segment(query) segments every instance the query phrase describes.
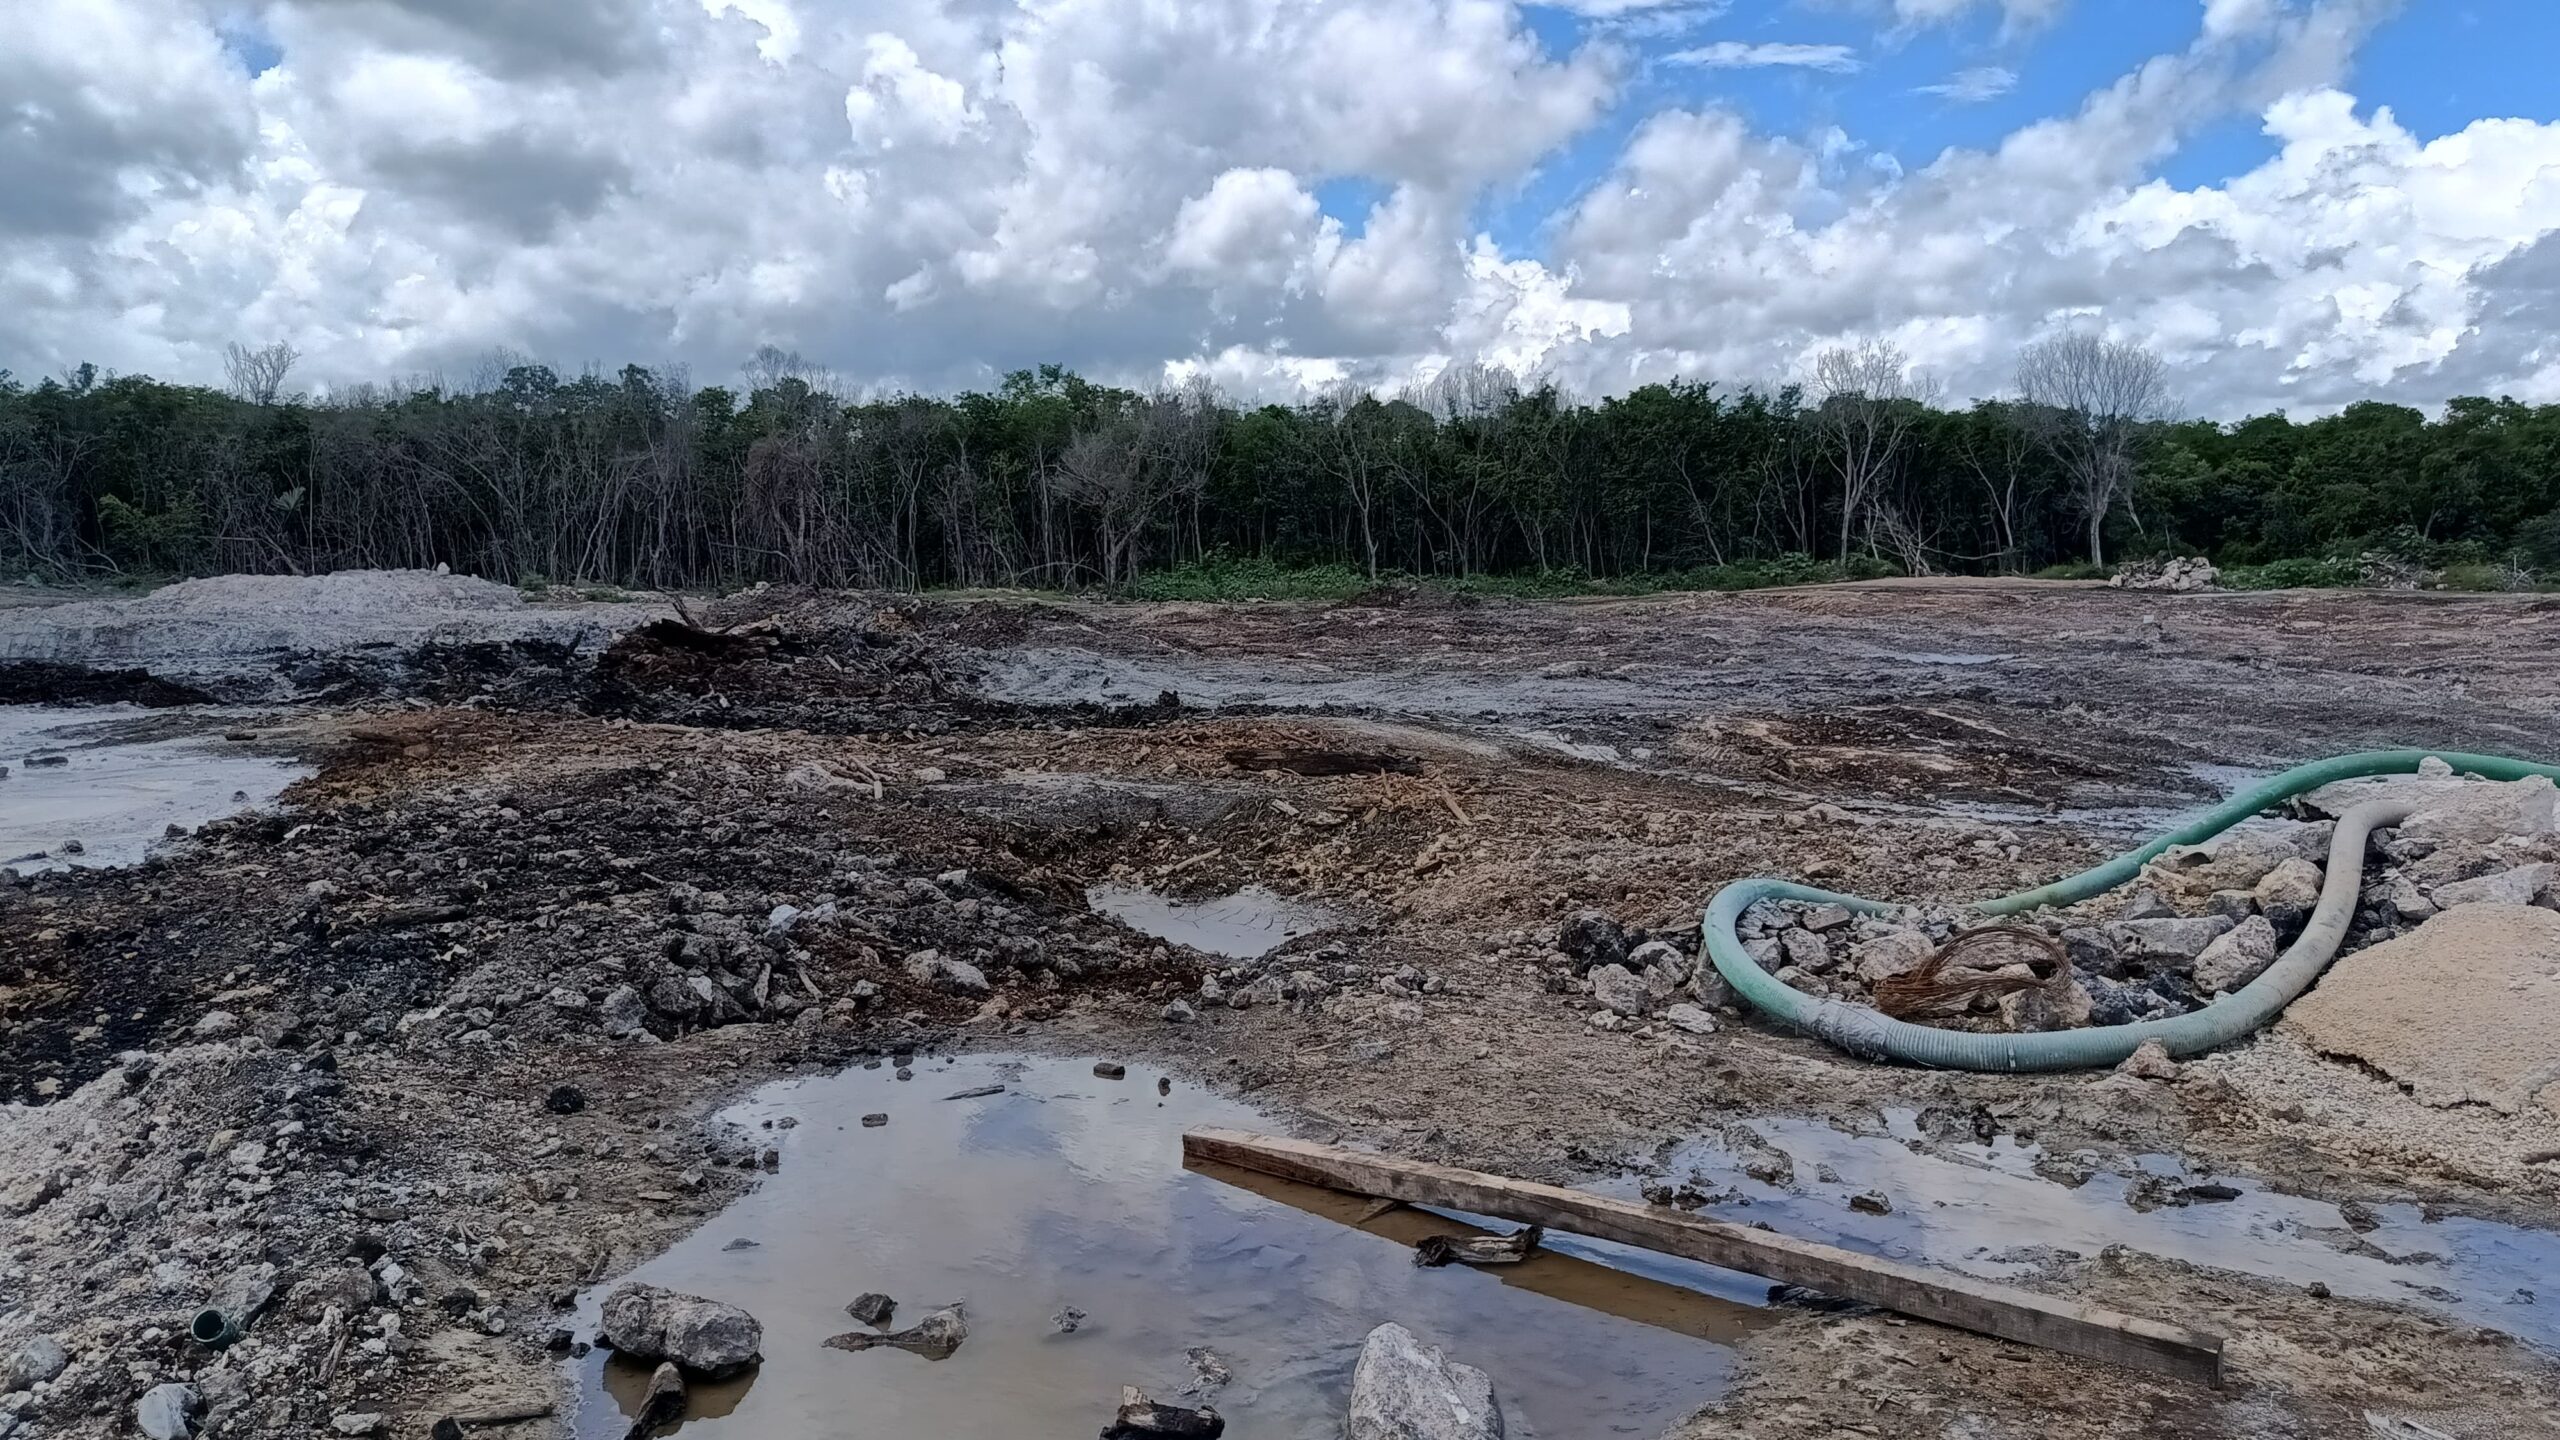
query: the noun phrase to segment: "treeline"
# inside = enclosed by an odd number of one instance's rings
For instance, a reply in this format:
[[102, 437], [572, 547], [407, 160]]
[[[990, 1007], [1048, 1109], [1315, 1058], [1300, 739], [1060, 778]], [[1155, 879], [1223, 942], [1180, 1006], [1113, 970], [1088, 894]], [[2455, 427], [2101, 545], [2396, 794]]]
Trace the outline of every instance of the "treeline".
[[1097, 385], [1057, 366], [1016, 373], [987, 393], [853, 397], [790, 355], [761, 352], [736, 389], [636, 367], [566, 379], [535, 363], [494, 364], [471, 381], [346, 390], [315, 400], [285, 392], [290, 350], [238, 351], [224, 391], [80, 370], [30, 383], [0, 373], [0, 568], [57, 577], [435, 565], [506, 580], [706, 588], [768, 580], [856, 586], [1117, 585], [1210, 557], [1460, 579], [1538, 574], [1610, 579], [1809, 556], [1849, 572], [2021, 572], [2127, 554], [2206, 553], [2229, 565], [2390, 549], [2420, 560], [2560, 568], [2560, 407], [2466, 398], [2435, 421], [2408, 407], [2366, 403], [2306, 424], [2271, 415], [2231, 425], [2160, 419], [2158, 363], [2092, 343], [2021, 366], [2022, 398], [1945, 409], [1888, 348], [1837, 352], [1810, 388], [1744, 389], [1676, 382], [1590, 403], [1466, 365], [1391, 399], [1346, 389], [1302, 405], [1241, 408], [1204, 385], [1149, 394]]

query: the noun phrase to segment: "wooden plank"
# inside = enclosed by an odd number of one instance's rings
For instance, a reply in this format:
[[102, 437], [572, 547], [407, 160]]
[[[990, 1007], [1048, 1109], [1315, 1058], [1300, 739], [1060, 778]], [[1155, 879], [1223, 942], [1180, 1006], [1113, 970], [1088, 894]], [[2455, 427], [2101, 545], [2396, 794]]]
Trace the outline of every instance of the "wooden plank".
[[1222, 1164], [1354, 1193], [1542, 1225], [1704, 1262], [1872, 1304], [1922, 1319], [2210, 1386], [2220, 1385], [2222, 1340], [2180, 1327], [1937, 1270], [1925, 1269], [1757, 1229], [1698, 1218], [1680, 1211], [1531, 1182], [1316, 1143], [1221, 1129], [1203, 1129], [1184, 1135], [1185, 1164]]
[[[1770, 1307], [1743, 1303], [1545, 1248], [1522, 1263], [1481, 1272], [1504, 1285], [1644, 1324], [1732, 1346], [1782, 1320], [1783, 1313]], [[1389, 1200], [1372, 1200], [1335, 1188], [1311, 1185], [1223, 1164], [1201, 1163], [1191, 1167], [1197, 1174], [1410, 1248], [1428, 1236], [1489, 1234], [1475, 1225]]]

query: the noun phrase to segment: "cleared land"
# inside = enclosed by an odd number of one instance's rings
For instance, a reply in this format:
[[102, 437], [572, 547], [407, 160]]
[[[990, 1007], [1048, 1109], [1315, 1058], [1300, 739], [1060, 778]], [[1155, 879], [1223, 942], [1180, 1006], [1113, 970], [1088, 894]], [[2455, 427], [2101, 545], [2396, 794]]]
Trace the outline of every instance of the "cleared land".
[[[1709, 893], [1744, 874], [1798, 875], [1875, 897], [1952, 900], [2015, 890], [2083, 867], [2249, 771], [2385, 744], [2560, 756], [2560, 600], [2325, 593], [2171, 596], [2040, 585], [1914, 583], [1634, 600], [1465, 604], [1404, 592], [1346, 605], [1129, 605], [774, 593], [737, 597], [596, 654], [554, 637], [452, 635], [426, 653], [228, 657], [175, 678], [257, 708], [224, 725], [320, 763], [276, 811], [214, 822], [146, 864], [0, 885], [0, 1279], [24, 1326], [60, 1337], [80, 1365], [43, 1397], [42, 1434], [124, 1433], [142, 1388], [203, 1364], [181, 1337], [202, 1292], [245, 1264], [274, 1263], [282, 1283], [326, 1273], [353, 1240], [391, 1249], [419, 1287], [395, 1348], [330, 1347], [317, 1308], [221, 1369], [237, 1433], [308, 1433], [350, 1408], [393, 1412], [400, 1431], [561, 1384], [543, 1344], [560, 1296], [647, 1258], [755, 1181], [756, 1150], [702, 1122], [756, 1082], [913, 1047], [1001, 1047], [1165, 1062], [1285, 1116], [1316, 1138], [1554, 1183], [1681, 1183], [1679, 1148], [1743, 1120], [1802, 1118], [1957, 1158], [1996, 1136], [2031, 1139], [2061, 1172], [2130, 1174], [2144, 1155], [2361, 1212], [2398, 1203], [2543, 1233], [2560, 1221], [2560, 1115], [2443, 1103], [2277, 1031], [2185, 1067], [2177, 1077], [1945, 1075], [1867, 1066], [1733, 1014], [1703, 1036], [1652, 1024], [1607, 1030], [1551, 959], [1558, 926], [1586, 909], [1684, 944]], [[2531, 1317], [2559, 1301], [2546, 1274], [2430, 1305], [2423, 1259], [2405, 1304], [2124, 1251], [2047, 1248], [2017, 1215], [2018, 1284], [2228, 1337], [2221, 1393], [1884, 1316], [1801, 1312], [1750, 1334], [1729, 1396], [1677, 1435], [2341, 1435], [2380, 1410], [2462, 1435], [2546, 1433], [2560, 1407], [2560, 1364], [2480, 1306]], [[1199, 898], [1259, 885], [1343, 917], [1252, 966], [1162, 943], [1088, 911], [1086, 887], [1113, 881]], [[1392, 760], [1327, 775], [1264, 766], [1309, 751]], [[7, 633], [26, 655], [42, 610], [20, 606]], [[613, 630], [663, 610], [611, 607]]]

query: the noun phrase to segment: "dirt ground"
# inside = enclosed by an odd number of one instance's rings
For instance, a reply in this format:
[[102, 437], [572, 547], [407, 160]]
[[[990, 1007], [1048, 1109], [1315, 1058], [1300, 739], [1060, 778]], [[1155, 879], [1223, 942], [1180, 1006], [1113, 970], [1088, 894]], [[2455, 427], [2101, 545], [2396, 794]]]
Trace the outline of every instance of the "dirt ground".
[[[1693, 949], [1697, 909], [1725, 881], [1771, 873], [1889, 899], [1971, 899], [2074, 872], [2214, 794], [2227, 773], [2393, 744], [2560, 756], [2560, 600], [2365, 594], [2155, 595], [2051, 585], [1912, 584], [1554, 603], [1464, 603], [1391, 592], [1351, 604], [1133, 605], [831, 596], [739, 597], [706, 618], [743, 624], [718, 642], [623, 645], [592, 667], [422, 666], [419, 687], [273, 709], [246, 731], [324, 762], [277, 810], [214, 823], [140, 866], [0, 882], [0, 1309], [0, 1356], [33, 1333], [62, 1340], [71, 1369], [0, 1415], [1, 1434], [123, 1435], [149, 1386], [192, 1377], [220, 1435], [311, 1435], [347, 1412], [381, 1413], [405, 1436], [451, 1413], [561, 1397], [552, 1337], [568, 1295], [653, 1253], [752, 1183], [766, 1157], [704, 1119], [760, 1081], [900, 1050], [993, 1046], [1153, 1059], [1266, 1105], [1310, 1134], [1550, 1181], [1659, 1173], [1673, 1147], [1742, 1117], [1803, 1116], [1863, 1127], [1905, 1110], [1948, 1144], [2000, 1132], [2117, 1161], [2159, 1154], [2317, 1199], [2560, 1228], [2560, 1119], [2434, 1105], [2275, 1033], [2187, 1065], [2177, 1077], [1948, 1075], [1863, 1065], [1739, 1014], [1708, 1035], [1602, 1027], [1545, 959], [1565, 918], [1590, 908]], [[2053, 1258], [2025, 1283], [2227, 1336], [2230, 1383], [2217, 1393], [1884, 1315], [1802, 1313], [1751, 1338], [1733, 1391], [1678, 1436], [2325, 1436], [2365, 1432], [2369, 1411], [2464, 1436], [2560, 1434], [2560, 1361], [2505, 1334], [2424, 1312], [2116, 1250]], [[1206, 896], [1257, 883], [1348, 917], [1253, 968], [1165, 945], [1086, 912], [1084, 887], [1110, 879]], [[184, 1336], [199, 1297], [245, 1273], [281, 1297], [261, 1330], [216, 1356]], [[416, 1296], [388, 1332], [327, 1301], [349, 1258], [392, 1262], [386, 1288]], [[1383, 773], [1298, 775], [1256, 757], [1315, 750], [1393, 756]], [[1278, 976], [1247, 1009], [1200, 1001], [1203, 976], [1239, 988]]]

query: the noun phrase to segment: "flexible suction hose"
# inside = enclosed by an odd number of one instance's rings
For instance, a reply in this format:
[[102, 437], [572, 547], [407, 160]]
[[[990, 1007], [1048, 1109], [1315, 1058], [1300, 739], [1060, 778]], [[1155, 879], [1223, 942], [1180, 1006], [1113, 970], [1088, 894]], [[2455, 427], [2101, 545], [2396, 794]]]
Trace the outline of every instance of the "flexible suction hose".
[[[1975, 1071], [2048, 1071], [2119, 1064], [2146, 1040], [2158, 1040], [2173, 1056], [2199, 1053], [2251, 1033], [2272, 1019], [2309, 987], [2335, 956], [2359, 900], [2366, 843], [2374, 830], [2399, 824], [2414, 807], [2386, 800], [2355, 806], [2338, 820], [2321, 894], [2303, 933], [2268, 970], [2242, 989], [2189, 1014], [2128, 1025], [2026, 1034], [1977, 1034], [1910, 1024], [1865, 1007], [1807, 995], [1774, 979], [1744, 950], [1734, 928], [1743, 911], [1765, 899], [1838, 904], [1863, 914], [1886, 914], [1901, 907], [1776, 880], [1746, 879], [1721, 888], [1704, 912], [1705, 952], [1734, 991], [1758, 1009], [1860, 1058]], [[2363, 752], [2296, 767], [2252, 786], [2172, 832], [2079, 874], [2020, 894], [1979, 902], [1971, 908], [1989, 917], [2075, 903], [2134, 879], [2145, 864], [2174, 846], [2199, 843], [2289, 797], [2344, 779], [2414, 772], [2430, 754], [2463, 771], [2499, 780], [2560, 776], [2560, 767], [2495, 756], [2413, 750]]]

